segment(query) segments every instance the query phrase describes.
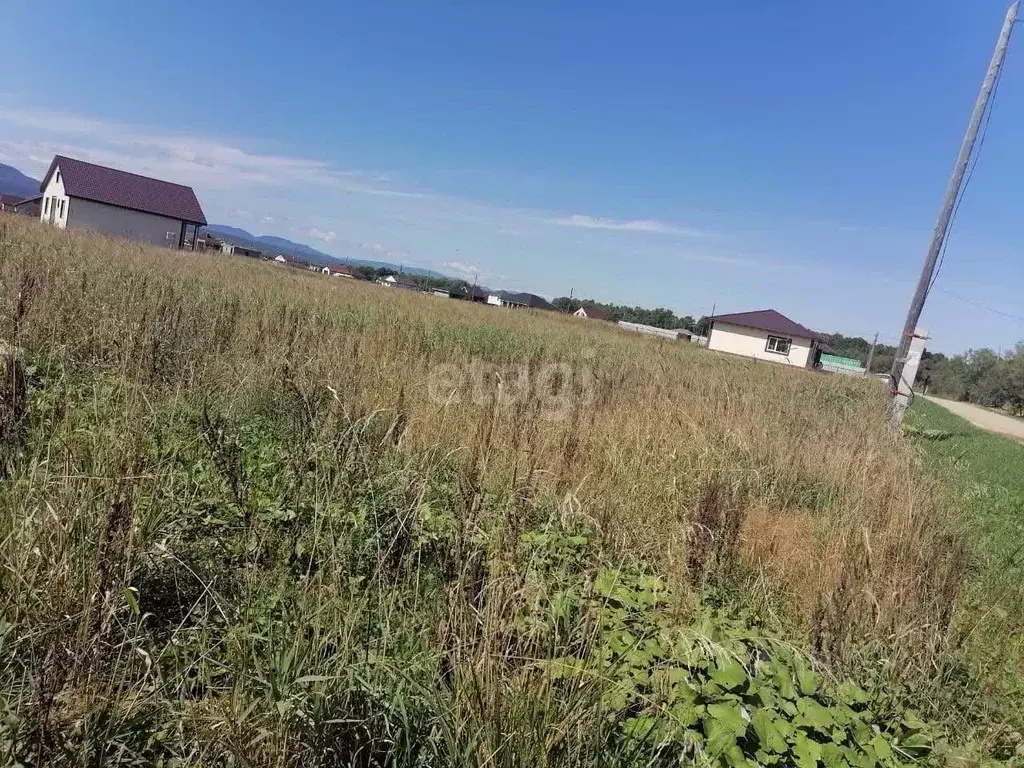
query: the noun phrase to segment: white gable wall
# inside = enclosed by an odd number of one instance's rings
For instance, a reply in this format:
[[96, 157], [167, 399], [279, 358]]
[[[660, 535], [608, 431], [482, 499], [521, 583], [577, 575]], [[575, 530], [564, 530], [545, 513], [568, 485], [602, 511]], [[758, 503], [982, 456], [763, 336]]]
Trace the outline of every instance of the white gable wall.
[[45, 222], [50, 223], [62, 229], [66, 227], [70, 210], [70, 200], [65, 192], [62, 175], [58, 166], [44, 190], [40, 208], [40, 219]]
[[708, 345], [710, 349], [804, 368], [808, 367], [811, 357], [811, 339], [791, 337], [792, 343], [788, 356], [766, 351], [767, 339], [769, 335], [782, 335], [760, 330], [720, 323], [715, 321]]
[[178, 248], [182, 225], [180, 220], [143, 212], [121, 208], [78, 198], [71, 198], [71, 213], [67, 226], [73, 229], [83, 229], [173, 248]]

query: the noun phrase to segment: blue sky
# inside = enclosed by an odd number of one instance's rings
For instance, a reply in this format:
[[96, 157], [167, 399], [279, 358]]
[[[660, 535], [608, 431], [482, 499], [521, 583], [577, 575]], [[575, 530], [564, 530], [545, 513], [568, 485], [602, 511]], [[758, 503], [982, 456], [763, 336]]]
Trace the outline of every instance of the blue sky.
[[[516, 3], [180, 2], [176, 4], [56, 1], [43, 13], [28, 3], [4, 3], [4, 60], [13, 74], [0, 88], [0, 161], [39, 175], [56, 151], [194, 185], [210, 220], [302, 240], [341, 256], [379, 258], [430, 267], [495, 286], [671, 308], [692, 315], [773, 307], [815, 329], [896, 339], [948, 178], [1008, 0], [865, 0], [861, 3], [785, 2]], [[1008, 347], [1024, 336], [1021, 210], [1024, 173], [1024, 36], [1011, 51], [989, 133], [923, 322], [933, 331], [933, 348], [951, 352], [970, 346]]]

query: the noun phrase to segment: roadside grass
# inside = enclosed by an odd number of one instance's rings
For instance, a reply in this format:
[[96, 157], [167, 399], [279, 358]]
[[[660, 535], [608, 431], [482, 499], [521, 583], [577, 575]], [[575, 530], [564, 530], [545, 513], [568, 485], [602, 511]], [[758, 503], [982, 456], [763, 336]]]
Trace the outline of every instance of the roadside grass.
[[1024, 506], [1024, 444], [978, 428], [940, 406], [921, 398], [915, 403], [906, 420], [911, 433], [919, 432], [918, 442], [929, 470], [944, 481], [965, 518], [965, 533], [972, 549], [968, 581], [969, 587], [962, 599], [957, 645], [966, 649], [970, 660], [989, 693], [988, 706], [1002, 710], [1014, 728], [1024, 728]]
[[704, 349], [620, 333], [614, 326], [546, 313], [507, 311], [383, 289], [218, 255], [175, 253], [4, 218], [0, 223], [0, 338], [24, 351], [24, 371], [7, 364], [0, 401], [0, 763], [87, 765], [376, 766], [790, 765], [852, 768], [944, 759], [965, 743], [983, 739], [986, 756], [1011, 757], [1015, 744], [985, 707], [987, 679], [974, 676], [956, 618], [968, 574], [963, 533], [935, 478], [921, 472], [918, 448], [887, 426], [884, 393], [871, 383], [718, 356]]

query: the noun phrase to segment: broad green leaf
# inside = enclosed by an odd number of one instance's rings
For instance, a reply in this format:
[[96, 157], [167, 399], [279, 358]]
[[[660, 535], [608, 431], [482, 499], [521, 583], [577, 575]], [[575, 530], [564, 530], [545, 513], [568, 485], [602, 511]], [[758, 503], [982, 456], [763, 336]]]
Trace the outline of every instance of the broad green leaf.
[[723, 688], [727, 690], [732, 690], [739, 687], [747, 681], [748, 677], [746, 670], [739, 662], [731, 658], [727, 657], [718, 660], [711, 672], [711, 678]]
[[768, 752], [781, 753], [788, 751], [787, 739], [792, 729], [783, 721], [778, 713], [772, 710], [760, 709], [751, 716], [751, 725], [756, 733], [761, 750]]
[[902, 721], [907, 728], [911, 730], [918, 731], [926, 730], [928, 727], [913, 710], [907, 710]]
[[623, 725], [623, 730], [624, 734], [632, 738], [643, 741], [651, 741], [659, 722], [655, 718], [647, 716], [641, 716], [628, 719]]
[[798, 731], [795, 738], [792, 751], [794, 756], [796, 765], [800, 768], [814, 768], [821, 757], [821, 746], [807, 737], [804, 733]]
[[931, 736], [925, 732], [920, 732], [911, 734], [899, 740], [899, 746], [903, 749], [910, 752], [915, 755], [920, 755], [931, 751], [933, 744]]
[[814, 694], [818, 686], [818, 681], [816, 675], [808, 668], [800, 666], [797, 671], [797, 678], [800, 690], [805, 696], [810, 696]]
[[736, 740], [746, 732], [746, 721], [743, 716], [742, 709], [738, 703], [716, 703], [708, 705], [707, 714], [703, 721], [709, 751], [714, 755], [720, 755], [736, 744]]
[[724, 756], [724, 762], [732, 768], [753, 768], [753, 764], [745, 756], [743, 751], [738, 745], [734, 745], [727, 750]]
[[703, 719], [703, 725], [706, 738], [708, 754], [716, 758], [737, 744], [737, 735], [734, 730], [720, 720], [710, 717]]
[[681, 702], [669, 708], [667, 713], [674, 723], [681, 726], [688, 726], [697, 724], [700, 720], [700, 716], [703, 710], [703, 706], [699, 708], [694, 706], [689, 702]]
[[847, 681], [838, 686], [837, 691], [838, 698], [844, 703], [849, 705], [854, 704], [866, 704], [870, 699], [869, 695], [861, 688], [853, 682]]
[[876, 734], [876, 736], [872, 739], [871, 744], [876, 754], [880, 760], [889, 761], [893, 759], [893, 754], [892, 749], [888, 741], [880, 734]]
[[813, 728], [826, 734], [836, 724], [828, 710], [813, 699], [805, 697], [798, 700], [797, 705], [799, 712], [796, 724]]
[[779, 663], [775, 669], [775, 685], [779, 693], [783, 698], [790, 699], [795, 699], [797, 696], [797, 692], [793, 683], [792, 674], [789, 668]]
[[755, 752], [754, 757], [757, 763], [762, 766], [771, 766], [779, 764], [783, 759], [782, 755], [770, 754], [761, 750]]

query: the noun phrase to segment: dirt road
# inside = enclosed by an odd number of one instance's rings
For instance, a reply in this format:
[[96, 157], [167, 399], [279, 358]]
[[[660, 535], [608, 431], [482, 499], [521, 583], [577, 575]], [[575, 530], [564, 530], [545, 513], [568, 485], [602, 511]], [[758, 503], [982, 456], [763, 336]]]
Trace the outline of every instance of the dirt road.
[[965, 419], [981, 429], [1011, 437], [1024, 443], [1024, 421], [1013, 418], [982, 407], [967, 403], [928, 397], [929, 400], [944, 407], [953, 413]]

